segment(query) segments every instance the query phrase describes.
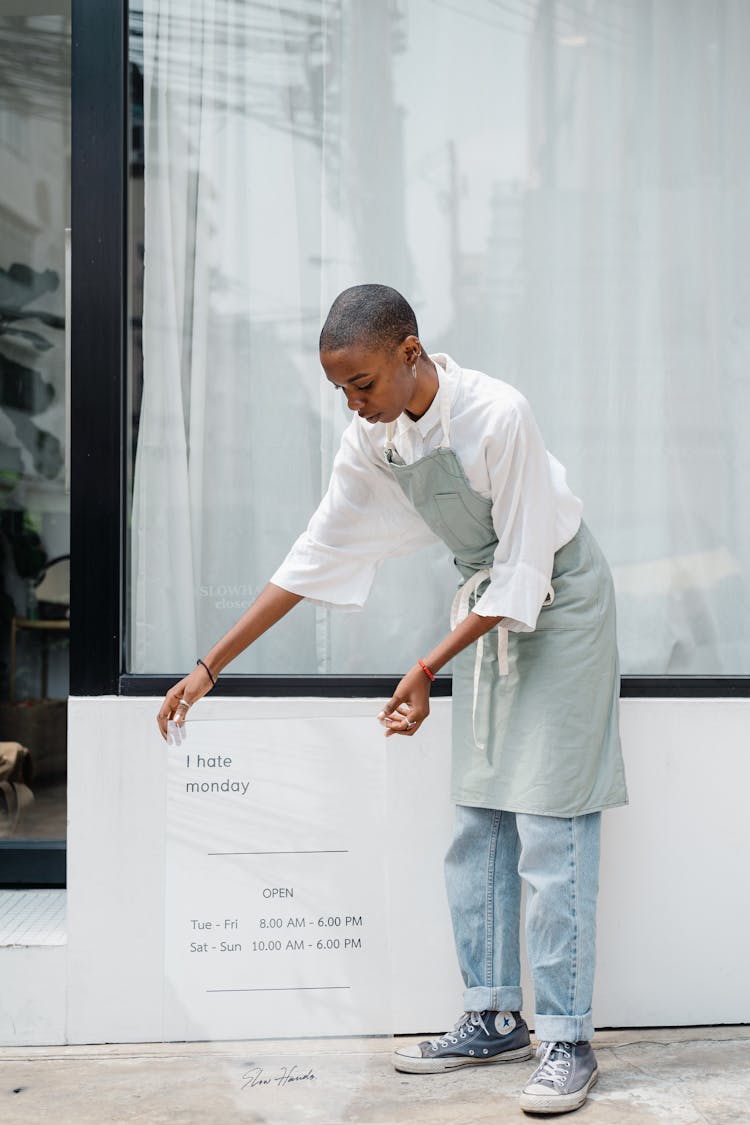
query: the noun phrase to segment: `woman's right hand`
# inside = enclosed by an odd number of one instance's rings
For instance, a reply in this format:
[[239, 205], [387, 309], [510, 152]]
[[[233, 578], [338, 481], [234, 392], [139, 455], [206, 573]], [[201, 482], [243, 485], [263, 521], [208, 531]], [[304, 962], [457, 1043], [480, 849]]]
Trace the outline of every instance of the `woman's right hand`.
[[[189, 708], [212, 689], [212, 682], [205, 669], [200, 665], [189, 674], [172, 687], [167, 693], [157, 715], [157, 722], [163, 738], [171, 745], [173, 733], [175, 742], [179, 744], [182, 737], [182, 730]], [[171, 721], [175, 724], [170, 732], [168, 725]]]

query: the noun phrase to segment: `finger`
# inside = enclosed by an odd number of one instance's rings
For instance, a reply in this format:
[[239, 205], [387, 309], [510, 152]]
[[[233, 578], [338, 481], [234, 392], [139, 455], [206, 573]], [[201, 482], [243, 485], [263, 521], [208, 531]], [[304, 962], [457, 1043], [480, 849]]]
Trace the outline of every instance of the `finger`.
[[393, 735], [407, 736], [411, 736], [417, 732], [419, 724], [413, 723], [411, 726], [407, 725], [403, 727], [390, 726], [385, 732], [385, 738], [389, 737]]
[[192, 704], [192, 694], [181, 685], [177, 685], [167, 693], [165, 704], [168, 711], [168, 718], [181, 726], [185, 721], [189, 710]]
[[381, 723], [386, 717], [390, 717], [403, 703], [403, 701], [397, 697], [394, 697], [387, 702], [377, 716]]
[[394, 714], [385, 717], [382, 721], [382, 725], [389, 729], [400, 730], [405, 729], [408, 722], [408, 720], [406, 716], [394, 713]]
[[408, 711], [409, 705], [397, 696], [394, 696], [383, 708], [378, 714], [377, 719], [385, 726], [393, 721], [401, 719], [403, 715], [404, 711]]
[[403, 727], [399, 728], [394, 726], [389, 728], [386, 732], [386, 737], [395, 734], [410, 737], [417, 733], [421, 725], [422, 720], [420, 719], [408, 721]]
[[[157, 715], [157, 722], [163, 738], [170, 744], [169, 731], [169, 724], [179, 719], [181, 726], [191, 702], [182, 689], [182, 685], [178, 684], [167, 693], [161, 708]], [[180, 703], [185, 704], [180, 707]]]
[[175, 707], [172, 717], [176, 724], [181, 727], [185, 722], [190, 706], [187, 700], [183, 698], [181, 698]]
[[184, 722], [188, 717], [188, 712], [190, 708], [190, 698], [183, 692], [174, 689], [167, 695], [171, 709], [170, 718], [172, 729], [171, 733], [175, 746], [180, 746], [187, 737], [187, 731], [184, 727]]
[[423, 717], [413, 708], [404, 703], [395, 711], [388, 716], [384, 716], [383, 725], [387, 726], [386, 737], [390, 734], [414, 734]]

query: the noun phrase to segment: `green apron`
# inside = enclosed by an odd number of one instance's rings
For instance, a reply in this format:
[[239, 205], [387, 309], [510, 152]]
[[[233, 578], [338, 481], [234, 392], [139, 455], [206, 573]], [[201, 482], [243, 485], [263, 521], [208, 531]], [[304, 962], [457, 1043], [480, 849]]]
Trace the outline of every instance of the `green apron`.
[[[459, 804], [533, 814], [570, 817], [628, 803], [618, 728], [619, 673], [616, 643], [614, 590], [609, 568], [594, 538], [583, 523], [572, 540], [555, 553], [550, 591], [533, 632], [512, 632], [496, 627], [456, 656], [453, 662], [453, 704], [452, 799]], [[473, 490], [450, 444], [450, 404], [441, 392], [442, 446], [407, 466], [392, 446], [394, 425], [387, 426], [385, 455], [397, 483], [428, 525], [450, 548], [462, 579], [454, 605], [451, 628], [468, 613], [487, 586], [498, 540], [491, 517], [491, 501]]]

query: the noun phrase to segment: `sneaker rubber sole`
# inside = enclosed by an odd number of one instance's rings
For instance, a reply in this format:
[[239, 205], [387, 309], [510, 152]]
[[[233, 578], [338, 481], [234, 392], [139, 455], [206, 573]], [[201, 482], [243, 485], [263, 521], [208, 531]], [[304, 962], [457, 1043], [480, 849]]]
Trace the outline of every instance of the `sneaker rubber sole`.
[[588, 1081], [580, 1090], [567, 1094], [533, 1095], [522, 1093], [519, 1100], [519, 1106], [525, 1113], [544, 1114], [551, 1114], [562, 1113], [576, 1110], [584, 1104], [591, 1089], [598, 1081], [599, 1073], [597, 1068], [593, 1072]]
[[506, 1051], [487, 1058], [470, 1056], [448, 1056], [441, 1058], [419, 1058], [401, 1055], [394, 1051], [393, 1058], [394, 1068], [399, 1072], [416, 1074], [421, 1073], [440, 1073], [468, 1066], [480, 1065], [485, 1066], [499, 1063], [525, 1060], [533, 1056], [532, 1045], [523, 1047]]

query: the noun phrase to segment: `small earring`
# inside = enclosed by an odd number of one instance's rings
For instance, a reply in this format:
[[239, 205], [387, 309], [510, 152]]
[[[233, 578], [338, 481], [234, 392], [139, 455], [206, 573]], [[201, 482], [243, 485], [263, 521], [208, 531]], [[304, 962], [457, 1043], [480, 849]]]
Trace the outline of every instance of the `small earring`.
[[417, 377], [416, 364], [414, 364], [411, 369], [412, 373], [412, 375], [415, 381]]

